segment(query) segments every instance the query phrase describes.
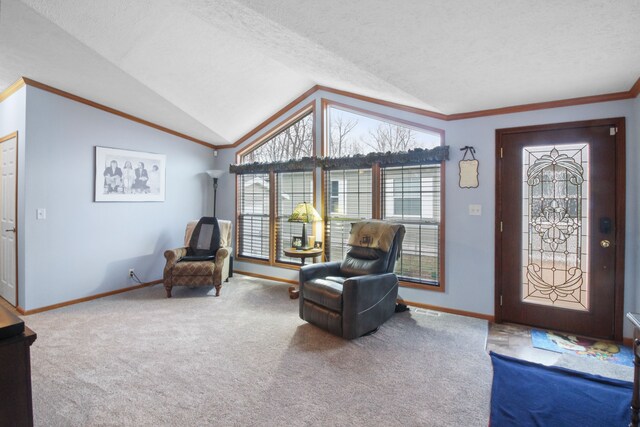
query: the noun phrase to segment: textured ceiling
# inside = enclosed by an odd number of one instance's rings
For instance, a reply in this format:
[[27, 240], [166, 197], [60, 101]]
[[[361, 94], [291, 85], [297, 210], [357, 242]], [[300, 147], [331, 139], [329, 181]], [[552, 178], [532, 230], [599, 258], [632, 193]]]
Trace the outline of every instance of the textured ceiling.
[[640, 2], [636, 0], [562, 0], [524, 0], [480, 1], [424, 0], [402, 1], [375, 0], [343, 1], [280, 0], [276, 1], [238, 0], [270, 19], [349, 60], [358, 67], [367, 70], [390, 84], [431, 104], [441, 111], [448, 114], [629, 90], [640, 75]]
[[640, 75], [640, 2], [635, 0], [605, 1], [568, 0], [564, 1], [406, 1], [360, 0], [356, 1], [260, 0], [121, 0], [99, 1], [75, 0], [0, 0], [0, 87], [6, 87], [22, 75], [212, 143], [227, 143], [235, 140], [315, 84], [319, 84], [448, 114], [628, 90]]

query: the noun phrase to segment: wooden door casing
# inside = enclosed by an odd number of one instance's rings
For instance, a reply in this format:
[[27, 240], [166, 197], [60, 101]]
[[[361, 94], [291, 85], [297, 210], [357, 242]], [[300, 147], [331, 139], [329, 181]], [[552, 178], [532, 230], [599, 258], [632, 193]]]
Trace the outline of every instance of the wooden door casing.
[[0, 224], [0, 288], [1, 294], [11, 305], [18, 306], [17, 241], [17, 214], [18, 146], [18, 134], [15, 132], [0, 139]]
[[[496, 130], [496, 218], [495, 241], [496, 247], [495, 270], [495, 321], [513, 321], [549, 329], [566, 330], [574, 333], [618, 340], [622, 338], [624, 276], [625, 146], [625, 118], [606, 119]], [[522, 179], [505, 179], [505, 175], [514, 174], [509, 168], [518, 167], [521, 174], [521, 151], [507, 147], [509, 141], [518, 141], [517, 148], [527, 145], [552, 145], [558, 141], [546, 142], [542, 135], [575, 135], [599, 128], [609, 136], [609, 127], [617, 128], [617, 133], [610, 138], [614, 141], [609, 150], [595, 147], [590, 154], [594, 160], [606, 162], [608, 155], [615, 166], [611, 177], [604, 176], [598, 167], [590, 168], [590, 194], [602, 194], [611, 193], [610, 188], [606, 188], [608, 178], [615, 182], [616, 191], [606, 203], [606, 207], [589, 203], [590, 220], [589, 224], [590, 242], [603, 237], [599, 233], [599, 217], [605, 215], [614, 218], [613, 247], [608, 251], [591, 243], [589, 260], [593, 283], [600, 283], [608, 277], [612, 280], [611, 300], [607, 303], [612, 313], [611, 325], [600, 325], [594, 317], [600, 309], [591, 307], [587, 314], [565, 313], [561, 311], [552, 313], [563, 320], [556, 322], [549, 318], [550, 309], [524, 304], [519, 301], [521, 313], [514, 315], [514, 298], [520, 298], [520, 290], [515, 297], [509, 286], [514, 286], [513, 277], [506, 277], [505, 273], [515, 261], [521, 262], [521, 239], [508, 236], [522, 236], [522, 222], [504, 221], [505, 218], [522, 218], [522, 199], [515, 201], [514, 195], [521, 195]], [[595, 293], [592, 298], [594, 304], [599, 303], [603, 294]], [[592, 268], [596, 261], [607, 268]], [[588, 331], [582, 322], [591, 322]], [[601, 211], [611, 210], [607, 213], [595, 212], [596, 207]], [[505, 195], [511, 195], [511, 199], [504, 201]]]

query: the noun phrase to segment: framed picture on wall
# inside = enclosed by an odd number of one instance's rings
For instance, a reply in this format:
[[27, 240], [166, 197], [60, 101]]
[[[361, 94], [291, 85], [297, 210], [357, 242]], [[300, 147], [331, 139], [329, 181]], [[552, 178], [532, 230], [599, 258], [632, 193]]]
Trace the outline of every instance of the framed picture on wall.
[[95, 160], [95, 202], [106, 202], [121, 201], [125, 202], [148, 201], [165, 201], [165, 191], [166, 155], [103, 147], [96, 147]]

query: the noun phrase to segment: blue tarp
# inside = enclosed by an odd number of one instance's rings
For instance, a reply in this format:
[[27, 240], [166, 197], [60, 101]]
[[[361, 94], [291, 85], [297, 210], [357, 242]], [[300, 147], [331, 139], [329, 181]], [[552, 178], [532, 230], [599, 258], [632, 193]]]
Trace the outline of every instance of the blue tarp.
[[550, 367], [497, 354], [491, 352], [491, 357], [494, 371], [491, 398], [490, 427], [523, 426], [565, 427], [572, 426], [588, 427], [593, 426], [619, 427], [628, 426], [630, 419], [630, 406], [632, 395], [633, 383], [589, 374], [558, 367]]

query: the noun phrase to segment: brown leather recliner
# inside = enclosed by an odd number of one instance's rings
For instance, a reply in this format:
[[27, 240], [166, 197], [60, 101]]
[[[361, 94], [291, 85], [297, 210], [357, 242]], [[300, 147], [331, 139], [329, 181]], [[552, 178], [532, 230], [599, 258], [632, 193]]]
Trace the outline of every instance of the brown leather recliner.
[[[342, 262], [332, 262], [308, 265], [301, 268], [299, 276], [300, 295], [299, 306], [300, 318], [343, 338], [353, 339], [374, 331], [394, 314], [398, 291], [398, 277], [393, 273], [396, 261], [400, 254], [405, 228], [401, 225], [372, 220], [353, 224], [349, 243], [351, 247]], [[377, 239], [366, 235], [366, 231], [372, 227], [387, 235], [387, 244], [378, 245]], [[356, 227], [360, 233], [354, 234]]]

